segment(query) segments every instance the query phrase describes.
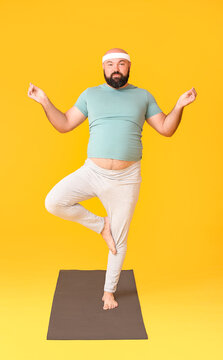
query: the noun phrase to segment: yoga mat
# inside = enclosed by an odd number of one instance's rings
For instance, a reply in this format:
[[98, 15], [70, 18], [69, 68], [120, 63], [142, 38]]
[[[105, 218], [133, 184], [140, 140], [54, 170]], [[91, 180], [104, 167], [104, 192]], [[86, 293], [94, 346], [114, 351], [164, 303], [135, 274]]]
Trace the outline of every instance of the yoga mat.
[[148, 339], [143, 320], [135, 282], [133, 270], [122, 270], [116, 292], [114, 295], [119, 305], [116, 308], [104, 310], [103, 307], [104, 303], [102, 300], [106, 270], [60, 270], [54, 295], [48, 329], [47, 340], [101, 340], [124, 339]]

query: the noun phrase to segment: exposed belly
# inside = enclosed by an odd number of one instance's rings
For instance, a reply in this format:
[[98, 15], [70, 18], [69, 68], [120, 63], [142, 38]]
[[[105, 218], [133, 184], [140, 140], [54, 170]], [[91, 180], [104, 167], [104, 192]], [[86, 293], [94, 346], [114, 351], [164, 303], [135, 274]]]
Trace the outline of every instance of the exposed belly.
[[103, 158], [91, 158], [92, 161], [97, 165], [103, 168], [111, 170], [120, 170], [126, 168], [136, 162], [137, 161], [129, 161], [113, 159]]

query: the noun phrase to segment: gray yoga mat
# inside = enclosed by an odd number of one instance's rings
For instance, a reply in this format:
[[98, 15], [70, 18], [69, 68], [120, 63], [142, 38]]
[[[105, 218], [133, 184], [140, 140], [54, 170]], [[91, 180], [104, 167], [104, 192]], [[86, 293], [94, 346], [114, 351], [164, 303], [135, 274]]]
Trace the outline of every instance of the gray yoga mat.
[[104, 303], [102, 300], [106, 270], [60, 270], [54, 295], [48, 329], [47, 340], [101, 340], [124, 339], [148, 339], [143, 320], [135, 282], [133, 270], [122, 270], [116, 292], [114, 295], [119, 305], [113, 309], [103, 310]]

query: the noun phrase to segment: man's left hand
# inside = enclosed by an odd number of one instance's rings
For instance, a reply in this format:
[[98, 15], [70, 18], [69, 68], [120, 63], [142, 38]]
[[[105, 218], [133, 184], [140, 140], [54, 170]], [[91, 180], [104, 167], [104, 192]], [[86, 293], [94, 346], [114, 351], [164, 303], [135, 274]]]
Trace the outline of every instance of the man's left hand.
[[182, 107], [182, 108], [187, 105], [193, 102], [195, 99], [197, 95], [197, 94], [194, 88], [193, 88], [189, 90], [188, 91], [181, 95], [177, 102], [177, 106]]

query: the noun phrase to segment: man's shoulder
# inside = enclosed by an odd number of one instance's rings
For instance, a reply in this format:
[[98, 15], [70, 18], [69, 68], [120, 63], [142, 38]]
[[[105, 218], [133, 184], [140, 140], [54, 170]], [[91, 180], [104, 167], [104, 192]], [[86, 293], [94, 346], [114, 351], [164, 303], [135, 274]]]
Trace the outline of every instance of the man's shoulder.
[[144, 93], [146, 93], [150, 94], [150, 92], [146, 89], [142, 87], [137, 87], [138, 90]]
[[129, 89], [132, 89], [136, 91], [138, 95], [142, 96], [140, 95], [145, 96], [145, 94], [147, 98], [148, 96], [152, 95], [148, 90], [142, 87], [136, 86], [131, 84], [131, 88]]
[[98, 84], [100, 85], [91, 86], [87, 88], [89, 91], [94, 91], [102, 88], [103, 86], [103, 84]]
[[90, 86], [84, 90], [84, 92], [87, 96], [92, 95], [100, 91], [103, 87], [101, 85], [97, 85], [95, 86]]

